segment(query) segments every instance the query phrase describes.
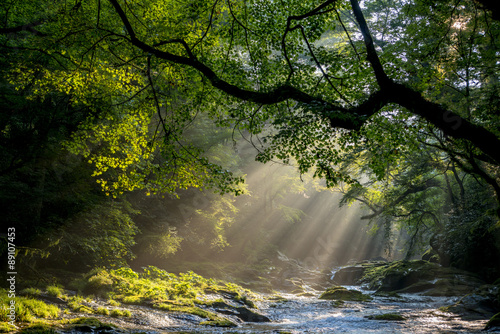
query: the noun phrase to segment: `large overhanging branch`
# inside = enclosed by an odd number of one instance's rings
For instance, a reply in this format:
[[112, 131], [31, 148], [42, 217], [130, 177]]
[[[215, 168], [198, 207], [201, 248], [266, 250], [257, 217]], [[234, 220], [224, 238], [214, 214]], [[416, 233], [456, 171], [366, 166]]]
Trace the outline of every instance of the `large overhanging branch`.
[[367, 51], [367, 59], [370, 63], [375, 74], [378, 83], [380, 87], [380, 94], [385, 96], [384, 101], [396, 104], [423, 118], [441, 130], [446, 135], [458, 139], [464, 139], [470, 141], [478, 148], [488, 155], [498, 164], [500, 164], [500, 139], [494, 134], [484, 128], [474, 124], [454, 113], [444, 108], [440, 105], [427, 100], [419, 93], [401, 84], [396, 83], [387, 76], [379, 59], [373, 43], [372, 38], [363, 14], [359, 5], [358, 0], [351, 0], [351, 5], [363, 37]]
[[390, 79], [385, 72], [376, 52], [371, 35], [357, 0], [351, 0], [352, 8], [362, 33], [367, 51], [367, 58], [374, 71], [380, 90], [371, 94], [367, 100], [355, 107], [347, 108], [311, 95], [287, 84], [282, 85], [266, 92], [243, 89], [219, 77], [211, 68], [199, 61], [185, 42], [181, 40], [170, 41], [178, 43], [185, 49], [187, 56], [182, 56], [161, 50], [154, 46], [149, 45], [138, 38], [126, 14], [121, 7], [117, 0], [109, 0], [123, 23], [128, 34], [129, 41], [136, 47], [160, 59], [189, 66], [197, 70], [207, 78], [213, 86], [229, 95], [242, 100], [264, 105], [274, 104], [288, 100], [294, 100], [315, 109], [330, 120], [331, 126], [349, 129], [358, 129], [365, 123], [367, 119], [389, 103], [394, 103], [425, 119], [440, 129], [448, 136], [458, 139], [468, 140], [492, 158], [496, 163], [500, 164], [500, 139], [487, 130], [466, 120], [437, 104], [427, 100], [419, 93]]
[[27, 32], [40, 36], [46, 36], [45, 34], [33, 28], [40, 25], [44, 23], [46, 21], [37, 21], [28, 24], [12, 27], [0, 28], [0, 34], [13, 34], [23, 32]]
[[358, 129], [362, 124], [373, 112], [369, 115], [358, 113], [358, 108], [347, 109], [339, 105], [336, 105], [321, 98], [315, 97], [287, 84], [278, 87], [270, 91], [264, 92], [243, 89], [222, 79], [210, 68], [198, 60], [184, 41], [180, 40], [170, 41], [179, 43], [185, 49], [187, 56], [181, 56], [164, 51], [145, 43], [138, 38], [126, 14], [121, 7], [117, 0], [109, 0], [115, 9], [124, 25], [129, 37], [130, 42], [135, 46], [147, 53], [151, 54], [160, 59], [170, 61], [174, 63], [187, 65], [200, 71], [210, 82], [214, 87], [230, 95], [239, 99], [264, 105], [274, 104], [288, 100], [293, 100], [316, 108], [320, 106], [324, 113], [332, 122], [332, 126], [350, 129]]

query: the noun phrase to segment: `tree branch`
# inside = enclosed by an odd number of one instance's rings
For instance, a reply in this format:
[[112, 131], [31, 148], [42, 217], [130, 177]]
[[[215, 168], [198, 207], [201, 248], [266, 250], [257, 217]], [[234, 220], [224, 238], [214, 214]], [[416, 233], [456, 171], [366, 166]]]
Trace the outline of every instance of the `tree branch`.
[[[348, 129], [359, 129], [369, 117], [378, 112], [381, 108], [390, 103], [394, 103], [423, 118], [441, 130], [447, 136], [470, 141], [500, 165], [500, 139], [486, 129], [471, 123], [463, 118], [438, 104], [427, 100], [419, 93], [404, 85], [396, 83], [389, 79], [383, 69], [374, 47], [371, 36], [357, 0], [351, 0], [352, 7], [361, 28], [367, 50], [367, 58], [372, 66], [381, 90], [371, 94], [367, 100], [356, 107], [346, 108], [318, 97], [313, 96], [287, 84], [282, 85], [270, 91], [265, 92], [243, 89], [222, 79], [210, 68], [198, 60], [191, 52], [187, 44], [183, 44], [190, 57], [179, 56], [156, 48], [141, 41], [137, 36], [125, 13], [116, 0], [109, 0], [122, 21], [133, 45], [157, 58], [189, 66], [197, 70], [207, 78], [214, 87], [236, 98], [258, 104], [267, 105], [279, 103], [291, 99], [303, 104], [305, 107], [314, 109], [329, 120], [332, 127], [338, 127]], [[300, 18], [305, 15], [313, 15], [320, 10], [318, 9], [309, 13], [291, 18]], [[335, 1], [327, 1], [328, 5]]]
[[24, 31], [29, 32], [35, 35], [40, 36], [47, 36], [47, 35], [33, 28], [36, 26], [38, 26], [44, 23], [46, 21], [37, 21], [24, 25], [20, 25], [15, 27], [5, 28], [0, 28], [0, 34], [7, 34], [23, 32]]
[[383, 68], [374, 46], [372, 37], [365, 19], [357, 0], [351, 0], [351, 5], [356, 19], [360, 27], [361, 32], [364, 40], [367, 51], [367, 59], [370, 63], [373, 69], [378, 83], [381, 88], [385, 88], [387, 86], [391, 84], [392, 80], [388, 77]]

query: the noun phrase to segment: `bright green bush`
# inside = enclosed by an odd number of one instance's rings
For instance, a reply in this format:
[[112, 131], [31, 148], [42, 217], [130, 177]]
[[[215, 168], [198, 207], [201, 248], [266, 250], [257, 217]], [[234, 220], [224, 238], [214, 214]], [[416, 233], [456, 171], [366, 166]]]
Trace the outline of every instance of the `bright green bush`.
[[49, 296], [56, 297], [61, 297], [64, 293], [63, 289], [57, 286], [47, 286], [46, 289], [46, 291]]

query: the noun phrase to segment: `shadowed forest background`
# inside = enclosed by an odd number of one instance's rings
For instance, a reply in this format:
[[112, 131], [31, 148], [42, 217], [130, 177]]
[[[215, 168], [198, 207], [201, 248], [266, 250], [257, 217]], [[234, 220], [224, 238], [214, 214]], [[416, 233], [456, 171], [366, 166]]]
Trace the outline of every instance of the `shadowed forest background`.
[[16, 263], [23, 276], [43, 276], [52, 269], [84, 274], [95, 268], [130, 268], [137, 270], [150, 265], [175, 273], [192, 270], [199, 274], [244, 282], [275, 270], [277, 276], [284, 261], [322, 272], [360, 260], [400, 260], [421, 259], [472, 272], [489, 284], [500, 278], [500, 70], [500, 21], [493, 3], [486, 1], [307, 1], [157, 0], [139, 1], [99, 0], [69, 1], [4, 1], [0, 6], [0, 151], [1, 255], [7, 255], [7, 227], [15, 227]]

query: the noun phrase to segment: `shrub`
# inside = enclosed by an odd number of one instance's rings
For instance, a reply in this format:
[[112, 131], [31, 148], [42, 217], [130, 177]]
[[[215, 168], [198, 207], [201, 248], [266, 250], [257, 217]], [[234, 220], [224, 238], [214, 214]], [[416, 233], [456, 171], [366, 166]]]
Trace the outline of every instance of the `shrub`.
[[35, 297], [40, 295], [41, 293], [41, 291], [39, 289], [31, 287], [23, 289], [19, 293], [19, 295], [24, 296], [28, 296]]
[[83, 290], [87, 294], [94, 294], [101, 297], [105, 297], [112, 289], [113, 281], [109, 273], [104, 270], [100, 270], [94, 275], [89, 278]]
[[47, 286], [46, 289], [46, 291], [49, 296], [56, 297], [60, 297], [64, 294], [62, 289], [60, 287], [56, 286]]

